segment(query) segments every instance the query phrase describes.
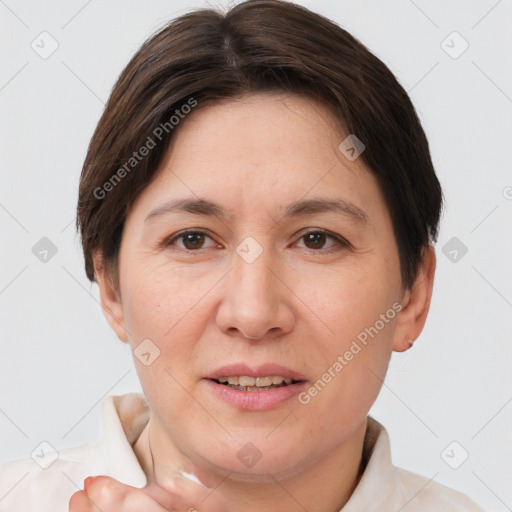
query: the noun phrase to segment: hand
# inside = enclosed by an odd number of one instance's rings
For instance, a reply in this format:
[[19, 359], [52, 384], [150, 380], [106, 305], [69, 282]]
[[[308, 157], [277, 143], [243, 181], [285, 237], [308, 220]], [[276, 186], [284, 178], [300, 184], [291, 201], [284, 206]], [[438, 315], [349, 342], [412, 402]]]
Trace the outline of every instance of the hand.
[[217, 492], [211, 489], [200, 486], [185, 478], [175, 478], [172, 489], [165, 489], [152, 482], [142, 489], [123, 484], [108, 476], [99, 476], [94, 478], [89, 477], [84, 482], [84, 490], [74, 493], [69, 502], [69, 512], [167, 512], [171, 511], [188, 512], [223, 512], [225, 508], [222, 500]]

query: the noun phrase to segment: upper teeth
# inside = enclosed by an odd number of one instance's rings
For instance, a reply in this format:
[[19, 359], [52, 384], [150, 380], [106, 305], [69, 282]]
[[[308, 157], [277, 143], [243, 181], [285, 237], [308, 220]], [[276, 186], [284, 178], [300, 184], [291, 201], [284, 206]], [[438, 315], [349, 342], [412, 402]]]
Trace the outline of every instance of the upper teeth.
[[256, 378], [248, 376], [231, 376], [227, 377], [221, 377], [218, 379], [220, 383], [226, 383], [233, 385], [238, 385], [246, 387], [252, 386], [256, 386], [263, 387], [273, 385], [278, 385], [283, 383], [288, 384], [292, 384], [292, 379], [278, 376], [272, 376], [258, 377]]

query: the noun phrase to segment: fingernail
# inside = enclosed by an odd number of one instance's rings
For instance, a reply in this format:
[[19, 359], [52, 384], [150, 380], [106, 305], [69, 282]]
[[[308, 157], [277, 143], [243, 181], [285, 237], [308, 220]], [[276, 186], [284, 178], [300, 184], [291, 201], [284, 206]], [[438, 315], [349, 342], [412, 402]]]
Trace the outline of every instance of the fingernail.
[[94, 480], [94, 477], [87, 477], [84, 481], [84, 489], [86, 492], [87, 494], [89, 486], [91, 485], [93, 480]]

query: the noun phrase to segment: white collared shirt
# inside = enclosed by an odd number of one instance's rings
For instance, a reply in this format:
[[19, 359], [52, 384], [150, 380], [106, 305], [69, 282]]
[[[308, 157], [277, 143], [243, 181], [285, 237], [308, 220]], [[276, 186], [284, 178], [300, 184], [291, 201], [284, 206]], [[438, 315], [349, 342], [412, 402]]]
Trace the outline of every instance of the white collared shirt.
[[[125, 484], [140, 488], [148, 483], [132, 447], [149, 419], [149, 406], [141, 393], [129, 393], [124, 395], [106, 397], [102, 403], [103, 431], [100, 441], [94, 443], [62, 450], [58, 453], [43, 449], [34, 455], [37, 462], [31, 459], [14, 460], [0, 466], [0, 512], [67, 512], [70, 496], [82, 488], [84, 479], [89, 476], [108, 475]], [[463, 494], [423, 477], [396, 467], [392, 465], [389, 438], [385, 428], [373, 418], [369, 416], [364, 448], [364, 457], [368, 460], [363, 474], [349, 501], [340, 512], [463, 512], [485, 512], [481, 508]]]

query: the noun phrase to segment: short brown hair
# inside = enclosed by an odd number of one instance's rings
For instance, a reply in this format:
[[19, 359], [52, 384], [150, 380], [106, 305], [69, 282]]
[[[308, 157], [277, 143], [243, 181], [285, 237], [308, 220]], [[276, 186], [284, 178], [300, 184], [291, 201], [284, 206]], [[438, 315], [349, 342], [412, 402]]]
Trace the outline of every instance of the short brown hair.
[[[98, 250], [102, 255], [106, 271], [118, 289], [118, 258], [125, 220], [134, 201], [155, 177], [175, 131], [170, 126], [170, 119], [176, 111], [193, 101], [202, 106], [255, 92], [285, 91], [309, 97], [321, 101], [347, 129], [365, 144], [365, 149], [360, 157], [378, 180], [391, 215], [400, 258], [402, 285], [406, 289], [413, 285], [422, 259], [422, 251], [429, 241], [436, 241], [442, 204], [442, 192], [431, 161], [428, 142], [410, 98], [384, 63], [348, 32], [326, 18], [298, 5], [280, 0], [249, 0], [237, 5], [224, 14], [212, 9], [198, 9], [173, 20], [144, 43], [122, 72], [114, 87], [90, 143], [81, 174], [76, 224], [81, 236], [87, 277], [95, 281], [93, 255]], [[125, 165], [159, 128], [167, 126], [157, 144], [131, 170]]]

